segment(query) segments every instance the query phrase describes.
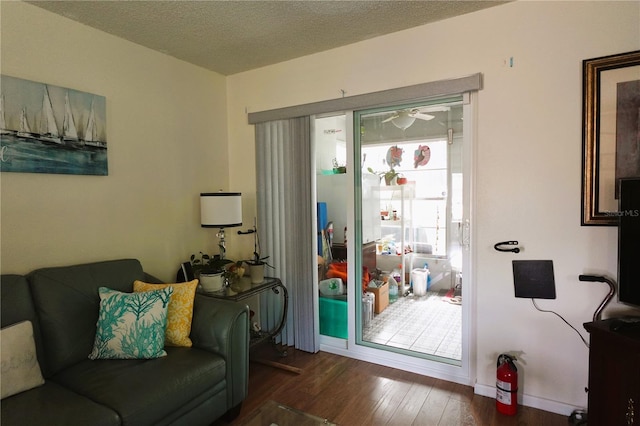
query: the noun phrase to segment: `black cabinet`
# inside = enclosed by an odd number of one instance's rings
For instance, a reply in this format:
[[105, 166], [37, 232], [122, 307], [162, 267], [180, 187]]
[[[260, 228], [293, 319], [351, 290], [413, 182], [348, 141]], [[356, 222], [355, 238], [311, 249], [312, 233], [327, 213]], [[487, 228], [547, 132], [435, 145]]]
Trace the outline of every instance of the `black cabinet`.
[[640, 425], [640, 326], [614, 331], [610, 329], [612, 320], [606, 320], [583, 324], [590, 335], [589, 372], [588, 416], [588, 426], [631, 425]]

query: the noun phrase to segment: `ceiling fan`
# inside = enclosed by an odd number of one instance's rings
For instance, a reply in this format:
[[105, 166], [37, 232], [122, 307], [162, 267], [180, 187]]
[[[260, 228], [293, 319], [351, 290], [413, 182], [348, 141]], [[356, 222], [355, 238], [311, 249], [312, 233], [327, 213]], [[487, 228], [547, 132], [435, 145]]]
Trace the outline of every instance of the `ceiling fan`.
[[429, 112], [448, 111], [450, 107], [442, 106], [437, 106], [435, 107], [429, 107], [405, 109], [396, 111], [388, 118], [382, 121], [383, 123], [392, 122], [397, 127], [404, 130], [411, 126], [417, 118], [426, 121], [434, 119], [436, 116], [426, 113]]

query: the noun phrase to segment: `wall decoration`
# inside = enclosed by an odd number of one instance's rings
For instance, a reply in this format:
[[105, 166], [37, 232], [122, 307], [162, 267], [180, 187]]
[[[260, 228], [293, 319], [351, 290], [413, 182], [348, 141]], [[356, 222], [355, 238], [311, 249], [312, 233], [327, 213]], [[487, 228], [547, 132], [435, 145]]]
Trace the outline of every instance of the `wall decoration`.
[[108, 175], [106, 123], [106, 97], [62, 87], [1, 75], [0, 80], [0, 171], [5, 172], [44, 173], [86, 175]]
[[419, 166], [425, 166], [429, 162], [431, 155], [431, 151], [429, 145], [419, 145], [417, 149], [414, 152], [414, 168], [417, 168]]
[[402, 160], [403, 149], [398, 147], [396, 144], [388, 149], [386, 157], [386, 161], [390, 168], [400, 167]]
[[582, 188], [582, 225], [600, 225], [617, 226], [618, 216], [617, 182], [623, 177], [640, 177], [640, 50], [626, 53], [596, 58], [583, 61], [583, 165]]

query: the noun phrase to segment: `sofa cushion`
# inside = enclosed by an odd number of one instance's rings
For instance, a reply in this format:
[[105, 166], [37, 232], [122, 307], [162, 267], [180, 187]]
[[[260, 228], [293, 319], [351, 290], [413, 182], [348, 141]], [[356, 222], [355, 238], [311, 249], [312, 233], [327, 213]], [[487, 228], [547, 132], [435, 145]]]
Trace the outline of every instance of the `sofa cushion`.
[[99, 403], [111, 408], [120, 414], [123, 425], [159, 424], [175, 410], [205, 393], [213, 395], [225, 389], [225, 361], [221, 356], [195, 348], [166, 347], [167, 356], [150, 360], [86, 360], [62, 371], [51, 379], [56, 382]]
[[4, 426], [88, 426], [111, 426], [120, 425], [120, 418], [116, 412], [53, 382], [47, 381], [44, 385], [2, 400], [0, 424]]
[[68, 366], [87, 359], [87, 355], [92, 351], [96, 330], [99, 308], [98, 288], [104, 286], [118, 291], [131, 292], [135, 280], [143, 280], [145, 276], [140, 261], [133, 259], [125, 259], [70, 266], [39, 269], [28, 275], [36, 311], [39, 317], [46, 357], [45, 364], [45, 378]]
[[9, 275], [7, 274], [0, 277], [0, 304], [1, 327], [5, 327], [23, 321], [30, 321], [32, 324], [34, 337], [39, 364], [44, 376], [47, 377], [44, 367], [45, 360], [39, 322], [35, 310], [28, 281], [25, 276], [17, 275]]
[[99, 287], [100, 300], [100, 310], [93, 350], [89, 355], [89, 359], [148, 359], [166, 356], [164, 346], [168, 307], [173, 288], [169, 287], [159, 290], [140, 293], [125, 293], [112, 290], [104, 287]]
[[134, 292], [143, 292], [165, 288], [169, 286], [173, 288], [173, 293], [169, 305], [167, 319], [167, 325], [165, 335], [165, 344], [169, 346], [192, 347], [192, 342], [189, 336], [191, 329], [193, 314], [194, 301], [198, 280], [194, 280], [185, 283], [167, 284], [154, 284], [137, 281], [134, 282]]
[[0, 330], [0, 361], [1, 369], [0, 392], [2, 399], [44, 384], [44, 382], [36, 355], [35, 345], [33, 335], [33, 328], [30, 321], [23, 321]]

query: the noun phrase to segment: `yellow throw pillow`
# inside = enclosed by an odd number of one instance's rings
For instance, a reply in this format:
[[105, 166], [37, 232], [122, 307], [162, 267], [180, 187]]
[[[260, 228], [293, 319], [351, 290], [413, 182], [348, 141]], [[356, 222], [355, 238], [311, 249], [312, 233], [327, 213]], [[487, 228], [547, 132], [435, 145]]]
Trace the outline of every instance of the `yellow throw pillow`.
[[167, 325], [165, 335], [165, 345], [169, 346], [192, 347], [192, 342], [189, 337], [191, 329], [193, 314], [194, 301], [198, 280], [196, 279], [190, 282], [182, 283], [152, 284], [136, 280], [133, 287], [135, 292], [143, 292], [165, 288], [171, 286], [173, 290], [168, 308]]

